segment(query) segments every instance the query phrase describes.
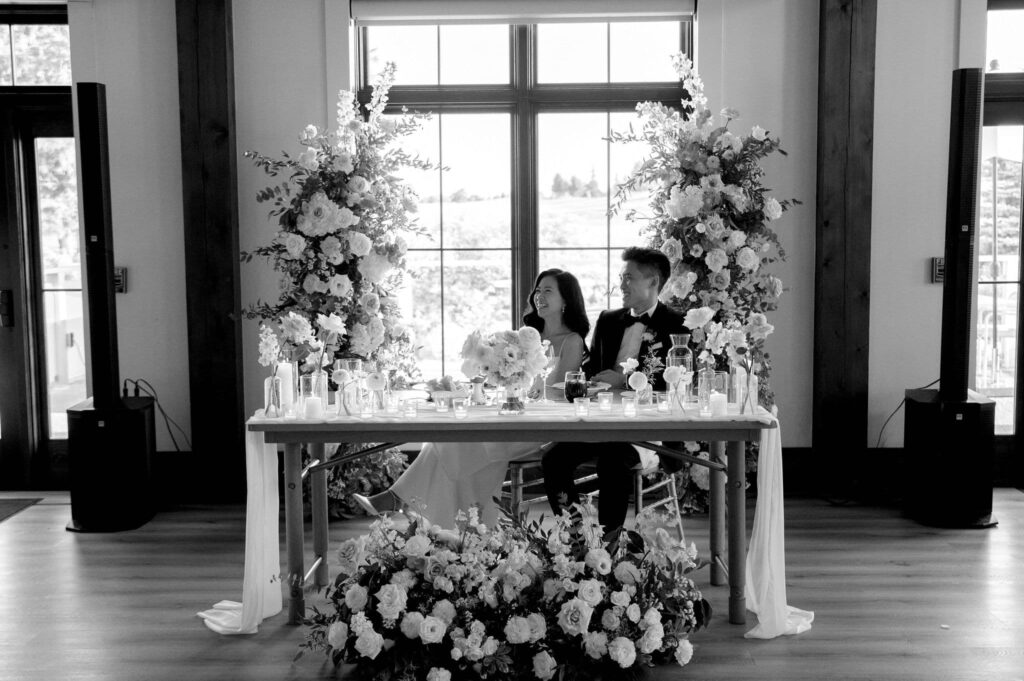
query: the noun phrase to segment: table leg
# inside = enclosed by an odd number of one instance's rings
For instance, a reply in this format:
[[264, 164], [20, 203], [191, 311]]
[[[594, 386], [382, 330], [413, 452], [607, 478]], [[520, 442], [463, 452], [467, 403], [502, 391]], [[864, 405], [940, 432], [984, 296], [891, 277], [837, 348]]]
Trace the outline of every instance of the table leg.
[[746, 558], [745, 465], [745, 442], [738, 441], [728, 443], [728, 481], [727, 485], [728, 505], [728, 527], [729, 603], [729, 622], [735, 624], [744, 624], [746, 620], [745, 589]]
[[[328, 511], [327, 488], [327, 469], [321, 469], [310, 472], [311, 480], [311, 495], [313, 538], [313, 550], [314, 556], [319, 557], [320, 561], [314, 573], [314, 583], [319, 587], [327, 586], [328, 580]], [[324, 452], [325, 447], [323, 443], [310, 443], [310, 459], [325, 461]]]
[[[725, 560], [726, 541], [725, 524], [726, 515], [725, 508], [725, 488], [726, 476], [724, 471], [713, 469], [709, 469], [709, 486], [710, 556], [711, 584], [716, 586], [727, 584], [726, 570], [722, 568], [721, 561]], [[725, 464], [725, 442], [711, 442], [710, 447], [710, 460]]]
[[285, 445], [284, 458], [285, 512], [287, 563], [287, 583], [289, 590], [289, 605], [288, 624], [301, 624], [304, 617], [304, 601], [302, 583], [304, 575], [303, 560], [304, 548], [301, 467], [301, 444], [289, 443]]

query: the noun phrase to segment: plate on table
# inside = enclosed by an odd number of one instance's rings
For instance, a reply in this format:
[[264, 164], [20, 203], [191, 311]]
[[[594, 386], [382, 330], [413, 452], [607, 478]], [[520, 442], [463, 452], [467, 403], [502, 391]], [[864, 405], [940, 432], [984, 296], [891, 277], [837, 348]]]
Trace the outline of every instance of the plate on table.
[[[605, 382], [600, 382], [588, 381], [587, 389], [588, 393], [588, 396], [592, 396], [599, 392], [607, 390], [612, 386]], [[558, 382], [551, 385], [552, 388], [564, 391], [565, 384], [564, 381]]]

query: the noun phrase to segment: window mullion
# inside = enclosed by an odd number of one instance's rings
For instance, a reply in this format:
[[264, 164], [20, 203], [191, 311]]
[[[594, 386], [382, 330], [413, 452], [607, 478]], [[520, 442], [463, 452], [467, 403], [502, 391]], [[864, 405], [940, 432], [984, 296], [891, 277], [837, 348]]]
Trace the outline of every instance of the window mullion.
[[534, 28], [523, 25], [513, 26], [512, 52], [513, 84], [516, 102], [512, 117], [511, 151], [512, 165], [512, 218], [511, 253], [513, 302], [511, 307], [513, 328], [518, 326], [537, 271], [538, 247], [536, 194], [537, 190], [536, 167], [536, 112], [530, 94], [535, 78], [534, 57], [535, 53]]

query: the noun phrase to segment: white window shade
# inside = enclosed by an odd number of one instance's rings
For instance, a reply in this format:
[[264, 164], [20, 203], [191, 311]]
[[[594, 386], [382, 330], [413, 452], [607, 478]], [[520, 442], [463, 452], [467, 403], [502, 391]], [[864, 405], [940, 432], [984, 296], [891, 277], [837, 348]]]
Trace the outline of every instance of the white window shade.
[[554, 22], [680, 20], [692, 17], [697, 0], [520, 0], [513, 2], [506, 0], [350, 0], [351, 14], [357, 25], [483, 23], [541, 23]]

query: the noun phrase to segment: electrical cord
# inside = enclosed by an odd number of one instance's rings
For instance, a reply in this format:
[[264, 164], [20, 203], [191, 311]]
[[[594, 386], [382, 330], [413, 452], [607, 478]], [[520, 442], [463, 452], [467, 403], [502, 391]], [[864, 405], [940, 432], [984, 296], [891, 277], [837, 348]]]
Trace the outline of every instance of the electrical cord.
[[[181, 448], [172, 431], [171, 424], [176, 427], [191, 451], [192, 445], [187, 435], [181, 426], [168, 415], [160, 403], [156, 390], [146, 379], [139, 379], [124, 379], [134, 385], [135, 396], [139, 396], [140, 390], [153, 398], [157, 408], [164, 419], [167, 431], [176, 451], [181, 452]], [[123, 386], [123, 393], [126, 393], [126, 386]]]
[[[904, 397], [885, 421], [880, 429], [876, 443], [876, 450], [880, 447], [882, 436], [886, 427], [891, 420], [905, 404], [905, 399]], [[934, 381], [920, 388], [916, 390], [924, 390], [940, 382], [940, 379], [935, 379]]]

